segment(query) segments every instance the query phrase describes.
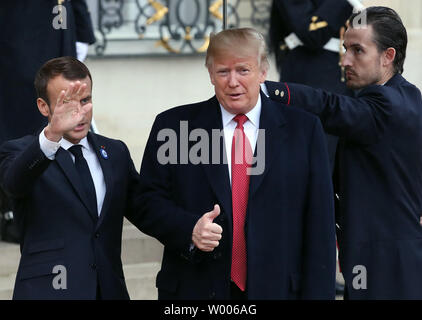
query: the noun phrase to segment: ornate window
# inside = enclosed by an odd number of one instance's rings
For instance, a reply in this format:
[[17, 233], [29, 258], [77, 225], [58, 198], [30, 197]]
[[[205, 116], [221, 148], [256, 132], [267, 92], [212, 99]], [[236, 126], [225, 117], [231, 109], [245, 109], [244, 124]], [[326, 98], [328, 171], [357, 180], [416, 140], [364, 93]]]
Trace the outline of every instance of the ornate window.
[[[97, 42], [94, 46], [94, 55], [99, 56], [161, 55], [178, 54], [199, 54], [206, 51], [210, 33], [220, 31], [223, 26], [223, 0], [96, 0], [89, 3], [96, 32]], [[266, 34], [268, 31], [271, 0], [227, 0], [227, 27], [251, 26]]]

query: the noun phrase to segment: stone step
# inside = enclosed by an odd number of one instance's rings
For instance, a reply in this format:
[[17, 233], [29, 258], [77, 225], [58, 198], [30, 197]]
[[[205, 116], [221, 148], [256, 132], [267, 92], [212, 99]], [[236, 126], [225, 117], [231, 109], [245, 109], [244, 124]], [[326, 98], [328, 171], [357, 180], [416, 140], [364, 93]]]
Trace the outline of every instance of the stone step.
[[0, 241], [0, 250], [1, 254], [0, 263], [0, 277], [6, 276], [6, 277], [12, 274], [16, 273], [20, 257], [20, 250], [18, 244], [9, 243]]
[[11, 300], [13, 295], [13, 291], [12, 289], [8, 289], [6, 290], [0, 290], [0, 300]]
[[9, 300], [12, 298], [15, 279], [15, 272], [11, 274], [6, 276], [0, 276], [0, 300]]
[[158, 294], [157, 289], [155, 285], [157, 272], [160, 270], [161, 263], [157, 262], [148, 262], [150, 263], [130, 264], [123, 266], [126, 282], [126, 283], [131, 300], [155, 300], [158, 298]]
[[122, 260], [123, 264], [134, 264], [148, 262], [160, 262], [162, 258], [163, 250], [163, 245], [156, 239], [144, 234], [138, 230], [135, 226], [131, 225], [123, 225], [122, 246]]
[[20, 257], [20, 250], [18, 244], [9, 243], [0, 241], [0, 250], [1, 254], [0, 263], [0, 300], [9, 300], [12, 298], [13, 290], [15, 279]]

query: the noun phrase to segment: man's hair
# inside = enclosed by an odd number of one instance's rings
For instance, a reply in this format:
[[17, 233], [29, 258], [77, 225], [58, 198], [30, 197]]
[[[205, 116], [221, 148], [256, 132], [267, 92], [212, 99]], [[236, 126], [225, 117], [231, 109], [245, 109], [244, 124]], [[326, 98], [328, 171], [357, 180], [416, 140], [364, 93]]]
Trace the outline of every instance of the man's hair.
[[356, 27], [353, 22], [360, 17], [365, 17], [367, 26], [371, 25], [373, 29], [373, 40], [377, 46], [378, 52], [382, 52], [390, 48], [394, 48], [396, 51], [396, 55], [393, 64], [395, 73], [403, 74], [403, 67], [406, 56], [406, 51], [408, 38], [406, 30], [399, 15], [391, 8], [379, 6], [376, 6], [367, 8], [361, 12], [355, 13], [349, 18], [350, 26], [352, 28]]
[[253, 28], [237, 28], [235, 29], [230, 29], [224, 30], [216, 34], [211, 34], [209, 45], [207, 51], [205, 66], [208, 68], [212, 67], [213, 59], [217, 56], [229, 52], [233, 52], [240, 56], [252, 56], [257, 55], [258, 59], [258, 64], [262, 70], [267, 70], [269, 66], [267, 55], [267, 48], [265, 40], [263, 36]]
[[37, 73], [35, 79], [34, 84], [37, 94], [38, 98], [41, 98], [46, 101], [49, 106], [50, 104], [47, 89], [48, 84], [50, 80], [60, 75], [62, 75], [65, 79], [70, 80], [79, 80], [84, 79], [88, 76], [91, 81], [92, 86], [92, 78], [90, 73], [87, 67], [81, 62], [75, 58], [69, 56], [52, 59], [46, 62], [40, 69]]

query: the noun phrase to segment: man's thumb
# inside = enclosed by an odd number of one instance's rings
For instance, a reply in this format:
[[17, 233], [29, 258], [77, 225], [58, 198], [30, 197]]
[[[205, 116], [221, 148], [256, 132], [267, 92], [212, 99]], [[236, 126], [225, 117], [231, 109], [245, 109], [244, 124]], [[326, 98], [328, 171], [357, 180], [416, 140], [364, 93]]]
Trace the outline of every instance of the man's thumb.
[[209, 212], [207, 216], [212, 222], [220, 213], [220, 208], [218, 204], [217, 203], [214, 207], [214, 209], [210, 212]]

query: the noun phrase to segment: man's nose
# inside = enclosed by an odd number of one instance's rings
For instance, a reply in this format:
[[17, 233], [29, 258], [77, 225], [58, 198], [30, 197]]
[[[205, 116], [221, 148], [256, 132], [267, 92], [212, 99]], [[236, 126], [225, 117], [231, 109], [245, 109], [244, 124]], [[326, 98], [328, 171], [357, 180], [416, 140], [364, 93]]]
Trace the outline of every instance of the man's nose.
[[238, 83], [237, 75], [235, 71], [231, 72], [230, 71], [229, 78], [229, 85], [230, 87], [234, 87], [238, 86], [239, 81]]
[[346, 51], [343, 56], [341, 60], [341, 66], [344, 67], [352, 66], [352, 60], [350, 55], [351, 54]]

